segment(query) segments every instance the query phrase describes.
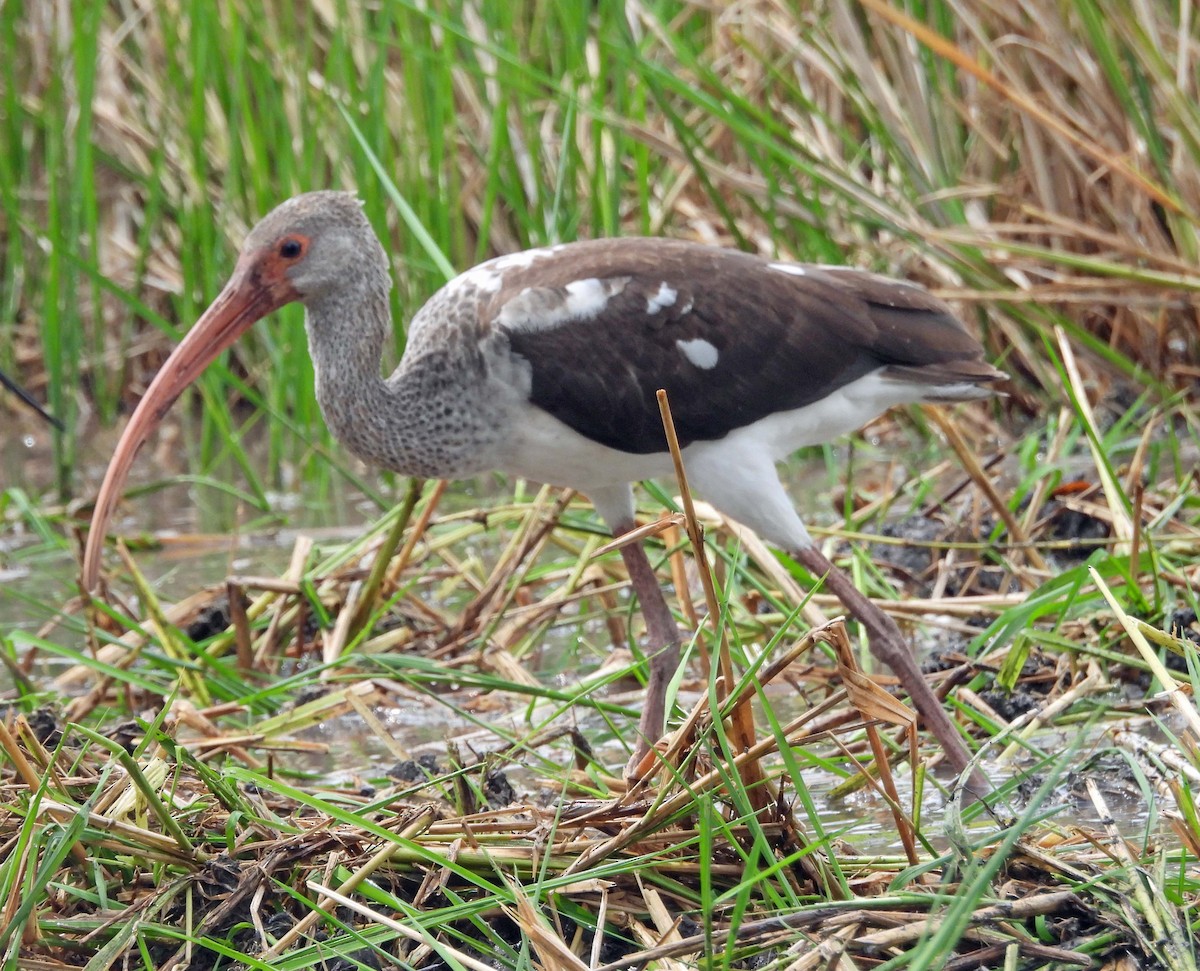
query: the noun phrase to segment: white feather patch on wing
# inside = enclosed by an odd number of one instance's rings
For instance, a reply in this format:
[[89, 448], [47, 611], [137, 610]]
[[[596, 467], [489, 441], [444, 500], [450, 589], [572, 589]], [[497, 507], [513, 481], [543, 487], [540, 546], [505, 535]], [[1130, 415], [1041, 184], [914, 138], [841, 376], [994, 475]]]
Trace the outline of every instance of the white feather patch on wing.
[[688, 362], [702, 370], [710, 370], [717, 365], [719, 358], [718, 349], [710, 342], [701, 338], [686, 340], [676, 340], [676, 346]]
[[499, 256], [478, 265], [464, 272], [446, 284], [445, 290], [471, 289], [486, 293], [494, 293], [501, 289], [505, 272], [527, 268], [537, 261], [552, 255], [560, 247], [541, 247]]
[[497, 324], [513, 330], [536, 331], [551, 329], [575, 321], [592, 319], [604, 311], [612, 297], [622, 292], [628, 282], [628, 277], [605, 278], [587, 278], [573, 281], [560, 288], [526, 288], [507, 301], [495, 318]]
[[663, 281], [656, 292], [647, 299], [647, 314], [655, 314], [674, 305], [678, 296], [678, 291]]

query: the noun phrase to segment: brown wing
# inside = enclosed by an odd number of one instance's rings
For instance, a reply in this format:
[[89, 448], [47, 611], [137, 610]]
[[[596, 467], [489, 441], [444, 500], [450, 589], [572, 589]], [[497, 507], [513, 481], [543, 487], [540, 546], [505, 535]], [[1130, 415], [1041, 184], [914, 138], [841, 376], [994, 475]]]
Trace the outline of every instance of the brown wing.
[[778, 264], [735, 251], [659, 239], [621, 239], [572, 244], [506, 272], [485, 310], [485, 321], [506, 335], [512, 349], [532, 367], [532, 402], [590, 439], [630, 453], [662, 452], [664, 439], [655, 392], [665, 387], [682, 444], [716, 439], [773, 413], [801, 407], [878, 368], [894, 369], [896, 378], [930, 386], [993, 381], [1003, 375], [982, 362], [982, 349], [947, 308], [924, 289], [855, 270]]

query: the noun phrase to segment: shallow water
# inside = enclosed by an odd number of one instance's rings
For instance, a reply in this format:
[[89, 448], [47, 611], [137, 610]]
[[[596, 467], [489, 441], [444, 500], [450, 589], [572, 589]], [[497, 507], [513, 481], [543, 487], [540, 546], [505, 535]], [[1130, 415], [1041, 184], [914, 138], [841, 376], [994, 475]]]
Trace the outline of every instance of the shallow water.
[[[397, 761], [394, 745], [400, 746], [408, 759], [430, 758], [444, 769], [448, 740], [461, 752], [481, 752], [500, 748], [498, 737], [431, 697], [414, 698], [410, 705], [375, 712], [391, 735], [391, 745], [364, 729], [356, 715], [343, 716], [301, 733], [304, 739], [322, 744], [323, 750], [287, 756], [286, 764], [335, 787], [353, 790], [399, 784], [387, 772]], [[1083, 787], [1084, 777], [1097, 781], [1119, 832], [1135, 846], [1146, 840], [1173, 845], [1178, 841], [1159, 812], [1152, 819], [1147, 803], [1119, 753], [1110, 747], [1106, 725], [1098, 725], [1089, 733], [1076, 762], [1087, 771], [1068, 773], [1043, 804], [1042, 818], [1069, 835], [1078, 827], [1098, 831], [1102, 819]], [[816, 808], [818, 822], [825, 836], [851, 845], [858, 854], [890, 857], [904, 854], [887, 801], [867, 788], [846, 795], [836, 792], [845, 779], [836, 773], [809, 766], [802, 780]], [[922, 831], [939, 850], [949, 846], [946, 795], [933, 781], [926, 781], [922, 805]], [[968, 839], [984, 839], [1020, 814], [1041, 777], [1033, 777], [1033, 784], [1017, 796], [993, 803], [993, 814], [982, 814], [967, 826]], [[628, 751], [616, 741], [594, 743], [608, 734], [599, 717], [583, 715], [577, 727], [592, 742], [599, 761], [615, 770], [626, 762]], [[535, 763], [526, 757], [524, 764], [501, 766], [521, 798], [537, 800], [543, 789]], [[984, 763], [988, 778], [998, 786], [1035, 765], [1033, 756], [1021, 755], [1011, 763]], [[1073, 740], [1067, 732], [1048, 730], [1037, 737], [1036, 743], [1046, 750], [1061, 750]], [[773, 689], [772, 706], [780, 719], [798, 713], [803, 704]], [[523, 705], [518, 705], [510, 712], [493, 716], [502, 728], [517, 735], [522, 730]], [[912, 780], [905, 766], [894, 771], [902, 806], [912, 807]], [[570, 763], [569, 744], [564, 739], [541, 752], [560, 765]], [[616, 693], [610, 699], [636, 706], [637, 695]], [[1137, 726], [1143, 734], [1162, 736], [1145, 720]], [[946, 789], [954, 779], [940, 771], [937, 778]], [[685, 693], [680, 699], [685, 710], [696, 698]], [[816, 837], [811, 819], [801, 824], [811, 837]], [[446, 701], [465, 705], [467, 698], [448, 696]], [[547, 777], [557, 778], [559, 771], [550, 769]], [[1087, 762], [1097, 752], [1098, 762]]]
[[[164, 600], [178, 599], [235, 574], [278, 575], [285, 569], [298, 533], [316, 534], [324, 545], [354, 539], [379, 513], [373, 501], [342, 488], [334, 501], [299, 492], [273, 497], [280, 525], [264, 527], [259, 511], [240, 509], [227, 498], [193, 486], [175, 485], [124, 503], [112, 529], [126, 535], [153, 534], [164, 542], [160, 549], [136, 551], [136, 561]], [[466, 751], [496, 748], [497, 737], [430, 696], [414, 696], [406, 705], [377, 711], [392, 738], [390, 746], [364, 730], [357, 715], [338, 716], [301, 736], [322, 746], [319, 752], [281, 754], [275, 762], [294, 770], [311, 773], [333, 785], [354, 787], [385, 778], [399, 748], [414, 758], [425, 754], [443, 759], [449, 739]], [[11, 520], [0, 534], [0, 632], [36, 631], [75, 594], [76, 561], [72, 550], [41, 546], [35, 532]], [[866, 791], [842, 798], [829, 795], [842, 778], [815, 770], [806, 773], [805, 783], [815, 798], [823, 827], [865, 853], [893, 854], [899, 850], [891, 815], [883, 800]], [[52, 481], [49, 434], [39, 423], [18, 423], [14, 432], [0, 437], [0, 484], [43, 495]], [[829, 498], [831, 475], [822, 454], [789, 465], [789, 485], [803, 516], [820, 521], [832, 518], [835, 505]], [[104, 431], [88, 439], [81, 491], [94, 494], [117, 433]], [[1144, 799], [1117, 799], [1112, 806], [1124, 833], [1143, 834], [1148, 827]], [[553, 671], [579, 662], [555, 653], [570, 649], [575, 639], [565, 627], [550, 636], [542, 647], [542, 664]], [[897, 452], [873, 462], [860, 445], [855, 464], [856, 486], [867, 488], [884, 477]], [[506, 493], [489, 480], [457, 487], [441, 507], [487, 505], [478, 490], [493, 488], [498, 500]], [[155, 481], [167, 471], [149, 446], [135, 468], [133, 484]], [[1090, 806], [1063, 790], [1061, 822], [1094, 821]], [[590, 739], [603, 738], [609, 730], [598, 717], [583, 714], [579, 726]], [[923, 811], [927, 820], [936, 820], [943, 806], [935, 786], [928, 785]], [[783, 718], [799, 703], [784, 689], [772, 689], [772, 703]], [[597, 749], [605, 764], [623, 765], [626, 751], [614, 741]], [[515, 732], [522, 728], [523, 703], [508, 713], [489, 713]], [[924, 461], [925, 453], [915, 449], [899, 451], [910, 477]], [[204, 530], [227, 529], [230, 522], [258, 522], [255, 529], [198, 537]], [[34, 676], [49, 678], [60, 670], [64, 662], [46, 657]], [[538, 786], [534, 772], [515, 770], [517, 788]], [[481, 547], [484, 558], [498, 555], [501, 537], [494, 536]], [[0, 695], [12, 688], [8, 673], [0, 667]], [[899, 773], [902, 798], [909, 799], [906, 773]], [[1010, 771], [991, 767], [990, 773], [997, 781]]]

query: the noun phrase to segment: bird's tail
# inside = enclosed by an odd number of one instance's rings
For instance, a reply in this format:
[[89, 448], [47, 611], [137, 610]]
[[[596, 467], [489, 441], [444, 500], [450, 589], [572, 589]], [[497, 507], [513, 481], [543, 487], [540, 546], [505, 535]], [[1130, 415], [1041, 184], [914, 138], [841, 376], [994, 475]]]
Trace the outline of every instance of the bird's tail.
[[1008, 379], [1009, 375], [984, 361], [976, 359], [946, 361], [916, 366], [892, 365], [883, 369], [883, 377], [899, 382], [918, 385], [922, 387], [921, 400], [932, 403], [941, 402], [957, 402], [983, 399], [1002, 393], [992, 385]]

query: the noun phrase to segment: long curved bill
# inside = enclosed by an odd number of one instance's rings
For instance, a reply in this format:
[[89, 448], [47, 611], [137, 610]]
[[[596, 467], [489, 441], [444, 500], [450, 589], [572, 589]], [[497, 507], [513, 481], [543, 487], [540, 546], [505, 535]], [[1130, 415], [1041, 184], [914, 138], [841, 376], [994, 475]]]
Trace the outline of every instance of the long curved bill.
[[264, 284], [251, 269], [251, 261], [243, 257], [225, 287], [165, 362], [132, 415], [116, 447], [95, 502], [83, 560], [82, 587], [86, 595], [96, 591], [104, 541], [111, 518], [138, 450], [158, 426], [167, 412], [180, 395], [222, 351], [230, 347], [253, 323], [297, 297], [294, 292]]

